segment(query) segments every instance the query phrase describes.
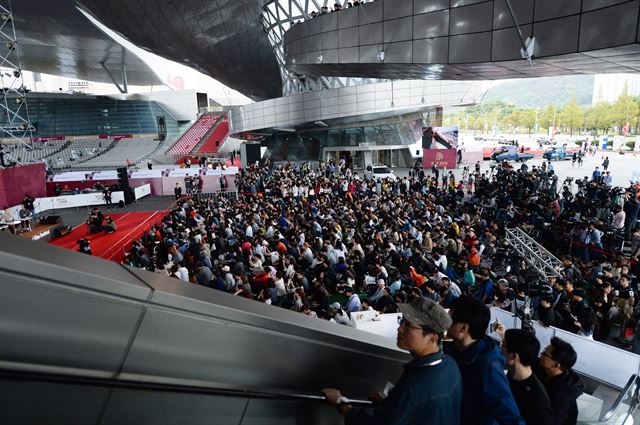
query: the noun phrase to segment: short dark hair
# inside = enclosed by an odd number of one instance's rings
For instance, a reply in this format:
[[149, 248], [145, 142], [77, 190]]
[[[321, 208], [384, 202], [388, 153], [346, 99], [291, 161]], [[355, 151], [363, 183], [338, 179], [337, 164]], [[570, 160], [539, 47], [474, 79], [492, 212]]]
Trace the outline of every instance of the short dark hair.
[[540, 349], [540, 344], [537, 338], [531, 332], [521, 329], [508, 329], [505, 333], [504, 342], [507, 352], [518, 354], [521, 363], [525, 366], [531, 366], [536, 363]]
[[469, 327], [469, 333], [472, 339], [476, 340], [481, 338], [485, 334], [491, 318], [489, 308], [479, 300], [468, 296], [463, 295], [453, 301], [451, 305], [452, 312], [452, 321], [455, 323], [466, 323]]
[[573, 347], [567, 342], [557, 337], [553, 337], [550, 342], [550, 344], [553, 348], [553, 352], [551, 356], [553, 360], [559, 363], [560, 367], [562, 371], [566, 371], [572, 368], [575, 364], [577, 360], [577, 354]]

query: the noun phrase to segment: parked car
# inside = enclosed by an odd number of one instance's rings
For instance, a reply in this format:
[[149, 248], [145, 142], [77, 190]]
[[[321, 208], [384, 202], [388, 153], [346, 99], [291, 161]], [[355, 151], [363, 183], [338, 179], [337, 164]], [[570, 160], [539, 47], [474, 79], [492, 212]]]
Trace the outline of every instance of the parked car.
[[393, 170], [389, 169], [386, 165], [380, 164], [374, 164], [366, 167], [365, 173], [365, 177], [370, 179], [373, 178], [378, 178], [383, 179], [387, 178], [394, 181], [397, 177], [393, 174]]
[[502, 146], [494, 150], [491, 157], [496, 161], [501, 162], [506, 160], [509, 161], [521, 161], [523, 162], [534, 157], [534, 155], [530, 153], [521, 153], [516, 146]]
[[558, 160], [571, 159], [573, 154], [577, 151], [574, 149], [572, 150], [568, 149], [564, 146], [560, 147], [552, 147], [547, 149], [543, 154], [543, 158], [549, 160]]

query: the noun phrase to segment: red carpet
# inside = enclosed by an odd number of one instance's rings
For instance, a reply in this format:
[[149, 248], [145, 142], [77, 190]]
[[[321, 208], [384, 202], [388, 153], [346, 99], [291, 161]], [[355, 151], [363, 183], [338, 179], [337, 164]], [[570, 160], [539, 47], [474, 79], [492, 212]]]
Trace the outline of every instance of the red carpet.
[[102, 232], [97, 234], [89, 234], [87, 225], [83, 224], [79, 225], [70, 233], [62, 237], [49, 241], [50, 244], [72, 250], [78, 250], [77, 241], [82, 238], [91, 240], [92, 254], [105, 259], [120, 262], [124, 256], [124, 247], [128, 248], [130, 243], [134, 240], [140, 238], [152, 225], [160, 222], [163, 216], [163, 212], [131, 212], [127, 213], [122, 213], [104, 214], [113, 218], [117, 226], [117, 231], [111, 234]]

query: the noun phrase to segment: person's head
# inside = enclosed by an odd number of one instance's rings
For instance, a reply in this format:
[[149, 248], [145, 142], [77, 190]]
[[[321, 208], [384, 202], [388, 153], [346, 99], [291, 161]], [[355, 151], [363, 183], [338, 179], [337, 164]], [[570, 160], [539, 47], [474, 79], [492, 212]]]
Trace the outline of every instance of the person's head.
[[577, 360], [577, 354], [571, 345], [565, 341], [557, 337], [553, 337], [548, 345], [542, 353], [540, 357], [539, 363], [547, 376], [552, 377], [567, 371], [573, 367]]
[[399, 348], [408, 350], [415, 359], [439, 351], [439, 344], [445, 333], [451, 325], [451, 318], [441, 306], [428, 298], [420, 297], [407, 304], [399, 304], [398, 307], [403, 315], [397, 333], [397, 344]]
[[621, 275], [619, 279], [620, 286], [623, 288], [627, 288], [629, 285], [629, 280], [627, 275]]
[[461, 296], [452, 302], [450, 312], [452, 323], [447, 335], [453, 339], [456, 344], [466, 346], [484, 336], [490, 321], [490, 310], [482, 301], [468, 296]]
[[508, 329], [505, 333], [504, 340], [502, 346], [502, 350], [506, 358], [508, 368], [513, 368], [519, 365], [530, 367], [535, 364], [538, 358], [538, 354], [540, 350], [540, 344], [535, 335], [528, 331], [521, 329]]
[[579, 302], [583, 301], [585, 296], [585, 292], [584, 289], [580, 288], [576, 288], [576, 290], [575, 288], [571, 294], [574, 302]]
[[553, 303], [554, 298], [552, 294], [546, 294], [541, 297], [541, 306], [546, 309], [551, 307], [552, 301]]

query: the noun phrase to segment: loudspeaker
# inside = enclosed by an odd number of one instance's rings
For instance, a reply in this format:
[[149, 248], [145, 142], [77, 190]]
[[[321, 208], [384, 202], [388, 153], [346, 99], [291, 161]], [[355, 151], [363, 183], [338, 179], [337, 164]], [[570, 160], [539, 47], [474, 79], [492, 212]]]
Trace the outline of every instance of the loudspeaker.
[[135, 202], [135, 194], [134, 190], [130, 187], [126, 187], [124, 190], [124, 198], [125, 204], [129, 204]]
[[43, 219], [42, 222], [44, 224], [57, 224], [61, 222], [62, 222], [62, 220], [61, 216], [57, 215], [49, 215]]
[[117, 173], [118, 181], [119, 185], [122, 190], [129, 186], [128, 171], [126, 167], [120, 167], [122, 168], [117, 168]]
[[60, 237], [68, 234], [71, 233], [72, 229], [71, 226], [66, 225], [55, 230], [54, 235], [55, 238]]

